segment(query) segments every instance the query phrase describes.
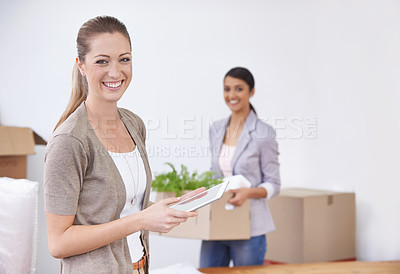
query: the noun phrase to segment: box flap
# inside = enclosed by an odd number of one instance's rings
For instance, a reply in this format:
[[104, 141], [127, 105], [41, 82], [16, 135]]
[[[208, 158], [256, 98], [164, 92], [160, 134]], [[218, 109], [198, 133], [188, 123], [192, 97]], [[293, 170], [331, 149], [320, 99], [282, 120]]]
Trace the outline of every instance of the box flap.
[[35, 144], [38, 145], [47, 145], [47, 142], [40, 136], [34, 131], [33, 130]]
[[342, 192], [337, 192], [325, 190], [308, 189], [304, 188], [286, 188], [288, 189], [283, 189], [281, 190], [279, 195], [291, 197], [301, 197], [320, 196], [333, 195], [341, 193]]
[[30, 128], [12, 127], [8, 127], [0, 126], [0, 156], [21, 155], [33, 154], [35, 145], [33, 133]]

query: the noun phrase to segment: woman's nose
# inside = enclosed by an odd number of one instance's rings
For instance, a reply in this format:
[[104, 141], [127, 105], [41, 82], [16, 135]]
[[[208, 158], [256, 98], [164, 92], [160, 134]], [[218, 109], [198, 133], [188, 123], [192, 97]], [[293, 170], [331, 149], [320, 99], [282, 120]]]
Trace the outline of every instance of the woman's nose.
[[110, 69], [108, 73], [111, 78], [115, 78], [116, 79], [120, 77], [121, 73], [121, 69], [119, 64], [118, 62], [116, 63], [111, 64], [111, 65]]
[[232, 100], [236, 99], [236, 95], [232, 92], [228, 94], [227, 99]]

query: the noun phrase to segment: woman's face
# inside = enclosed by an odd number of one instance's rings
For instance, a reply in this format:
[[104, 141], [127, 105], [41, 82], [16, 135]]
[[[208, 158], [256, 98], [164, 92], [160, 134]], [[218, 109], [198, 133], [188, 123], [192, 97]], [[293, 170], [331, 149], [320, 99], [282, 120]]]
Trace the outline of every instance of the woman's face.
[[129, 85], [132, 78], [132, 60], [130, 44], [128, 38], [117, 32], [112, 34], [108, 33], [97, 34], [90, 42], [90, 50], [85, 57], [84, 63], [77, 59], [79, 69], [83, 75], [85, 75], [88, 83], [89, 91], [88, 97], [95, 97], [97, 99], [114, 102], [118, 101], [122, 96]]
[[246, 112], [250, 111], [249, 100], [254, 94], [254, 88], [250, 91], [248, 84], [243, 80], [229, 76], [224, 79], [224, 98], [227, 105], [233, 113]]

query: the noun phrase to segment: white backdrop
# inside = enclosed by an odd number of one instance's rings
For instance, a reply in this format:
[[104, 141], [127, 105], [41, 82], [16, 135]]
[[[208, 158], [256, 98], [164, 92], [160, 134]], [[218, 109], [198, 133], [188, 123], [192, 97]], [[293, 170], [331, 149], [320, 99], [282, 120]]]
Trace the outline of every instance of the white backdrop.
[[[62, 1], [0, 1], [0, 52], [1, 56], [0, 77], [0, 124], [31, 127], [47, 140], [69, 98], [72, 67], [76, 53], [75, 42], [77, 32], [82, 23], [95, 16], [104, 14], [116, 16], [128, 26], [133, 43], [134, 79], [119, 105], [128, 108], [140, 115], [148, 126], [148, 147], [152, 169], [156, 173], [167, 170], [164, 161], [187, 165], [189, 169], [203, 171], [209, 169], [208, 139], [208, 123], [230, 114], [222, 99], [222, 80], [225, 73], [234, 66], [245, 66], [253, 72], [256, 82], [256, 93], [252, 101], [260, 117], [276, 128], [280, 147], [282, 187], [307, 187], [336, 190], [355, 191], [357, 199], [357, 258], [363, 260], [387, 260], [400, 259], [400, 221], [398, 214], [400, 207], [400, 172], [400, 121], [400, 81], [400, 1], [258, 1], [254, 0], [186, 1]], [[178, 240], [153, 236], [151, 241], [152, 253], [152, 268], [185, 261], [197, 266], [200, 242], [196, 240]], [[42, 212], [38, 267], [38, 273], [52, 273], [58, 269], [58, 262], [49, 256], [46, 246], [44, 214]], [[44, 148], [37, 146], [37, 154], [29, 157], [28, 179], [42, 181]]]

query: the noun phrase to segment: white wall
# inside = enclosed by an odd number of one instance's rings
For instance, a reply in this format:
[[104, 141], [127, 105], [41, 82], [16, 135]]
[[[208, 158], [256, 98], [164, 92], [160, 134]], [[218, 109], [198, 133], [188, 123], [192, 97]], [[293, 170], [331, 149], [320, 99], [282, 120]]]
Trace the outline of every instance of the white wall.
[[[283, 188], [295, 186], [337, 190], [355, 191], [357, 198], [357, 257], [362, 260], [387, 260], [400, 259], [400, 221], [398, 217], [400, 185], [400, 121], [399, 94], [400, 53], [400, 1], [227, 1], [112, 1], [75, 1], [2, 1], [0, 12], [1, 59], [0, 74], [0, 121], [3, 125], [30, 126], [47, 140], [69, 97], [71, 72], [75, 54], [75, 40], [78, 29], [83, 22], [97, 15], [106, 14], [113, 15], [125, 22], [132, 37], [134, 54], [134, 80], [120, 104], [139, 114], [146, 122], [149, 128], [148, 146], [153, 173], [166, 170], [163, 162], [184, 163], [192, 170], [207, 170], [209, 166], [207, 131], [208, 122], [227, 116], [229, 112], [222, 99], [222, 79], [227, 70], [236, 65], [248, 67], [254, 74], [256, 81], [256, 94], [252, 102], [261, 118], [277, 128], [281, 153], [280, 157]], [[197, 266], [200, 242], [195, 240], [179, 240], [152, 236], [152, 268], [160, 267], [172, 262], [187, 261]], [[42, 214], [42, 230], [38, 263], [38, 274], [58, 268], [58, 262], [49, 258], [46, 247], [44, 216]], [[38, 147], [38, 154], [29, 158], [29, 179], [41, 181], [44, 149]], [[181, 152], [186, 147], [205, 152], [198, 154]]]

